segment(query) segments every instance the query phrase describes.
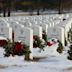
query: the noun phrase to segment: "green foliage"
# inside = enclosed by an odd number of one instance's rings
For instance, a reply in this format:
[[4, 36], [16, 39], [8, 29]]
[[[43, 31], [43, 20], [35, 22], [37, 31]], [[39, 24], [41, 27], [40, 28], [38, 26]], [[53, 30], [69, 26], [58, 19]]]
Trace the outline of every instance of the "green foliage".
[[70, 50], [68, 50], [68, 57], [66, 57], [70, 60], [72, 60], [72, 45], [70, 45]]
[[[29, 46], [26, 45], [26, 44], [21, 44], [21, 43], [15, 42], [13, 41], [12, 43], [8, 38], [7, 43], [4, 48], [5, 49], [5, 54], [4, 55], [5, 57], [9, 57], [11, 54], [13, 57], [14, 55], [19, 55], [20, 56], [20, 55], [25, 55], [25, 57], [27, 56], [28, 57], [31, 52], [29, 49]], [[20, 49], [19, 47], [21, 47]], [[16, 44], [17, 44], [17, 45]], [[20, 44], [20, 45], [19, 44]], [[15, 46], [16, 45], [16, 46]]]
[[13, 43], [11, 43], [11, 42], [8, 38], [7, 43], [4, 47], [5, 48], [5, 52], [4, 56], [9, 57], [7, 56], [11, 56], [9, 55], [13, 53]]
[[31, 51], [29, 50], [29, 46], [25, 45], [24, 44], [23, 52], [25, 56], [25, 60], [28, 60], [26, 61], [30, 60], [30, 55]]
[[42, 40], [40, 39], [41, 38], [35, 35], [33, 39], [33, 46], [35, 47], [39, 47], [42, 51], [44, 47], [44, 44], [42, 44]]
[[42, 37], [45, 41], [46, 46], [47, 44], [47, 35], [44, 29], [43, 31]]
[[67, 41], [65, 37], [65, 46], [67, 46]]
[[64, 48], [61, 42], [58, 40], [59, 45], [58, 43], [58, 45], [57, 52], [61, 54], [62, 53]]
[[25, 45], [24, 46], [23, 51], [24, 55], [28, 54], [27, 55], [31, 53], [30, 49], [29, 51], [29, 46]]

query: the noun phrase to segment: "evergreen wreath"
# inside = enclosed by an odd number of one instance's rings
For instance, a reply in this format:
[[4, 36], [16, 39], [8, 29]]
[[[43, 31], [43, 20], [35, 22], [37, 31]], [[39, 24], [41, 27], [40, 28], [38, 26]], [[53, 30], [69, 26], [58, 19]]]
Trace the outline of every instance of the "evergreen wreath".
[[44, 39], [46, 46], [47, 44], [47, 35], [45, 31], [46, 30], [43, 30], [42, 35], [42, 39]]
[[4, 47], [5, 51], [4, 57], [5, 55], [6, 57], [11, 56], [9, 55], [13, 53], [13, 48], [14, 50], [13, 45], [9, 39], [7, 39], [7, 42]]
[[43, 45], [42, 41], [39, 36], [35, 35], [33, 37], [33, 47], [35, 48], [39, 47], [42, 51], [44, 47], [44, 43]]
[[61, 54], [63, 52], [64, 48], [61, 42], [58, 40], [59, 45], [58, 43], [58, 45], [57, 52]]
[[29, 49], [29, 48], [30, 47], [25, 44], [21, 42], [13, 42], [15, 41], [11, 42], [8, 38], [7, 42], [4, 47], [5, 51], [5, 52], [4, 56], [7, 57], [9, 57], [11, 54], [12, 56], [19, 55], [17, 56], [25, 55], [31, 53]]

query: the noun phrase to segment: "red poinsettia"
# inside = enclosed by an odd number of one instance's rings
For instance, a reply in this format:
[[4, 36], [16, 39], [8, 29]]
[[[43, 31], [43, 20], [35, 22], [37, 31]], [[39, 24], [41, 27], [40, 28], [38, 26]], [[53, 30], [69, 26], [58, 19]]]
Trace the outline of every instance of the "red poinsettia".
[[[23, 42], [10, 42], [10, 40], [8, 40], [8, 41], [4, 48], [5, 48], [5, 56], [8, 56], [6, 57], [10, 56], [10, 54], [13, 56], [17, 55], [22, 56], [20, 55], [24, 55], [24, 53], [28, 52], [27, 48], [28, 49], [29, 49], [29, 45], [28, 47], [27, 45], [22, 43]], [[26, 51], [27, 52], [25, 52], [25, 51]]]
[[0, 40], [0, 47], [4, 47], [7, 42], [6, 40]]
[[57, 43], [57, 39], [56, 41], [53, 39], [47, 42], [48, 47], [49, 46], [51, 46]]
[[22, 50], [24, 47], [24, 45], [19, 42], [16, 42], [14, 47], [16, 48], [14, 50], [16, 54], [19, 54]]
[[52, 46], [54, 44], [50, 42], [47, 42], [48, 47], [49, 46]]

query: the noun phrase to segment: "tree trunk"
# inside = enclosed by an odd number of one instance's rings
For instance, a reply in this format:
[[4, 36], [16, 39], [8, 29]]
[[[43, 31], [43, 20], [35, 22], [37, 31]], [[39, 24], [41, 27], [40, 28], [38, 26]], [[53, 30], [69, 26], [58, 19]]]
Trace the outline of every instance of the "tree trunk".
[[61, 0], [59, 0], [59, 10], [58, 14], [61, 14]]
[[39, 13], [39, 7], [37, 10], [37, 15], [41, 15]]
[[10, 17], [10, 14], [11, 10], [10, 12], [11, 8], [11, 0], [7, 0], [7, 7], [8, 13], [8, 17]]
[[10, 9], [8, 9], [8, 17], [10, 17]]
[[6, 17], [6, 9], [4, 7], [3, 12], [3, 17]]
[[1, 8], [0, 10], [0, 18], [1, 16]]

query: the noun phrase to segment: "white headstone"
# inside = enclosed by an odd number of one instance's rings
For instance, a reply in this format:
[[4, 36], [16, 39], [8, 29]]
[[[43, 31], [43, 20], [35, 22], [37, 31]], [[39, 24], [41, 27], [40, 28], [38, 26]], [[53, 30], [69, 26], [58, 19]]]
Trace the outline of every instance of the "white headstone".
[[47, 37], [50, 38], [55, 38], [61, 41], [64, 46], [65, 42], [64, 44], [65, 37], [64, 39], [64, 29], [60, 27], [52, 27], [54, 28], [49, 28], [47, 33]]
[[42, 39], [42, 27], [38, 25], [32, 25], [31, 27], [33, 30], [33, 35], [37, 35], [38, 36]]
[[[20, 41], [24, 42], [25, 44], [29, 46], [30, 51], [32, 52], [33, 44], [33, 30], [29, 28], [24, 27], [21, 27], [17, 28], [14, 32], [14, 40], [15, 42]], [[30, 56], [31, 60], [33, 58], [32, 54], [31, 52]]]
[[66, 40], [68, 40], [68, 32], [71, 26], [71, 22], [72, 24], [71, 19], [67, 19], [66, 21], [62, 22], [56, 26], [61, 27], [64, 29], [64, 32]]
[[19, 27], [24, 27], [24, 25], [19, 24], [16, 22], [11, 22], [10, 25], [11, 28], [12, 26], [12, 30], [15, 31], [15, 30], [21, 28]]
[[0, 27], [0, 36], [10, 39], [12, 42], [12, 28], [8, 27]]
[[3, 22], [5, 21], [0, 21], [0, 27], [9, 27], [9, 23]]
[[29, 22], [26, 22], [22, 24], [26, 27], [29, 27], [33, 25]]
[[43, 31], [44, 29], [47, 34], [48, 26], [47, 24], [46, 24], [38, 24], [42, 27]]

